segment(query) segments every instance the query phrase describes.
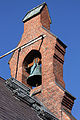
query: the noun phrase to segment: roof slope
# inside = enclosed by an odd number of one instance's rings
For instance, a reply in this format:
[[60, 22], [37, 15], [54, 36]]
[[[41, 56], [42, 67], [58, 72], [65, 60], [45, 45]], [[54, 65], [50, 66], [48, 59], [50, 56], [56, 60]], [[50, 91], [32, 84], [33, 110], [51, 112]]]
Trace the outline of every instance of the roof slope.
[[5, 86], [5, 79], [4, 81], [1, 77], [0, 80], [0, 120], [40, 120], [36, 113], [33, 109], [29, 108], [31, 107], [29, 106], [25, 103], [21, 101], [17, 98], [16, 98], [12, 95], [11, 91], [8, 90]]
[[[11, 120], [42, 120], [40, 119], [45, 120], [58, 120], [51, 112], [47, 110], [43, 104], [37, 99], [33, 97], [30, 97], [29, 92], [30, 94], [30, 88], [26, 87], [25, 85], [13, 78], [11, 78], [5, 81], [4, 79], [0, 77], [0, 120], [8, 120], [6, 119]], [[62, 110], [73, 120], [77, 120], [71, 115], [73, 114], [69, 113], [64, 109]]]
[[30, 97], [30, 88], [29, 88], [20, 82], [13, 78], [11, 78], [5, 81], [5, 80], [0, 77], [0, 98], [1, 96], [0, 101], [0, 120], [8, 120], [6, 119], [11, 120], [40, 120], [42, 117], [42, 120], [58, 120], [55, 116], [46, 109], [42, 103], [33, 97]]

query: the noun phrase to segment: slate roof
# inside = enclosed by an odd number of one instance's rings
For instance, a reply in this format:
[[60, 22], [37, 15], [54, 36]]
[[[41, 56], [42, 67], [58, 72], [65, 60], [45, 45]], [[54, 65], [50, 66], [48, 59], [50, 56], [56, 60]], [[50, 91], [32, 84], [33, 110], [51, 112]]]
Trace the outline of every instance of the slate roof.
[[41, 103], [34, 98], [29, 96], [30, 88], [26, 87], [26, 86], [15, 79], [14, 78], [8, 79], [5, 83], [5, 80], [4, 79], [0, 77], [0, 120], [41, 120], [42, 117], [42, 120], [58, 120], [55, 116], [48, 111]]
[[29, 108], [31, 107], [25, 103], [21, 101], [17, 98], [12, 95], [11, 91], [8, 90], [5, 86], [5, 79], [4, 81], [1, 77], [0, 80], [0, 120], [40, 120], [36, 113], [33, 109]]
[[[24, 22], [37, 15], [40, 13], [41, 13], [41, 12], [45, 5], [47, 5], [45, 2], [40, 5], [27, 12], [27, 13], [23, 19], [23, 23]], [[50, 19], [50, 21], [51, 21], [51, 20]]]

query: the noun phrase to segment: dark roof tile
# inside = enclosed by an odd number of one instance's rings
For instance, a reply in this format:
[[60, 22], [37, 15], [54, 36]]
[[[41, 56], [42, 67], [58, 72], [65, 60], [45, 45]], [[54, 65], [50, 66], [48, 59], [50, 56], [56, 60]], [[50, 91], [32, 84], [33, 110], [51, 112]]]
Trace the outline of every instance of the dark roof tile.
[[0, 101], [0, 120], [2, 119], [3, 120], [40, 120], [41, 117], [44, 120], [58, 120], [52, 113], [48, 111], [45, 107], [40, 101], [33, 97], [30, 97], [29, 92], [30, 92], [30, 88], [29, 88], [22, 83], [17, 80], [13, 78], [11, 78], [5, 81], [4, 79], [0, 77], [0, 98], [1, 96]]
[[12, 95], [11, 91], [8, 90], [5, 86], [5, 80], [1, 78], [0, 79], [0, 120], [39, 120], [39, 118], [34, 110], [29, 107], [31, 106], [29, 106], [25, 103], [21, 101], [17, 98], [15, 99], [16, 98]]

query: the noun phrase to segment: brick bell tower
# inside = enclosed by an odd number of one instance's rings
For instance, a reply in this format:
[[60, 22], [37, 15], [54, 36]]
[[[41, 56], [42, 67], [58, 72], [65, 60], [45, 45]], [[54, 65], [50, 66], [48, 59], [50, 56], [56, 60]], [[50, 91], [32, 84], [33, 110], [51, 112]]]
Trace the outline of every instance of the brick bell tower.
[[[51, 112], [58, 118], [61, 120], [73, 120], [75, 119], [72, 115], [71, 113], [72, 107], [74, 103], [75, 98], [67, 91], [65, 89], [65, 84], [63, 80], [63, 69], [64, 57], [65, 53], [66, 45], [53, 34], [50, 31], [50, 27], [51, 21], [46, 3], [44, 3], [34, 8], [28, 12], [25, 16], [23, 20], [24, 26], [24, 31], [21, 39], [18, 45], [18, 47], [23, 45], [35, 38], [41, 37], [41, 39], [32, 44], [28, 46], [15, 51], [12, 56], [10, 60], [9, 59], [9, 64], [11, 72], [11, 76], [31, 88], [30, 96], [35, 96], [44, 104], [47, 109]], [[41, 74], [40, 76], [35, 76], [34, 82], [33, 79], [29, 80], [28, 79], [31, 73], [30, 74], [31, 69], [34, 64], [34, 63], [38, 63], [38, 65], [40, 66]], [[47, 37], [42, 37], [40, 36], [44, 35]], [[34, 85], [35, 87], [36, 88], [32, 89]]]

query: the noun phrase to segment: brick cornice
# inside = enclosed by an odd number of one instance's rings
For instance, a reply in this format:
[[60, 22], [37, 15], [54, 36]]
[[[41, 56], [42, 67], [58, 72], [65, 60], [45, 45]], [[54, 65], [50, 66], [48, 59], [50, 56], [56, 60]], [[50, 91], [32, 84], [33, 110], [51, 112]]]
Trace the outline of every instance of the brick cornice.
[[53, 57], [59, 61], [59, 62], [63, 64], [65, 62], [63, 60], [54, 53], [54, 56]]
[[58, 38], [56, 39], [59, 44], [65, 49], [68, 47]]

